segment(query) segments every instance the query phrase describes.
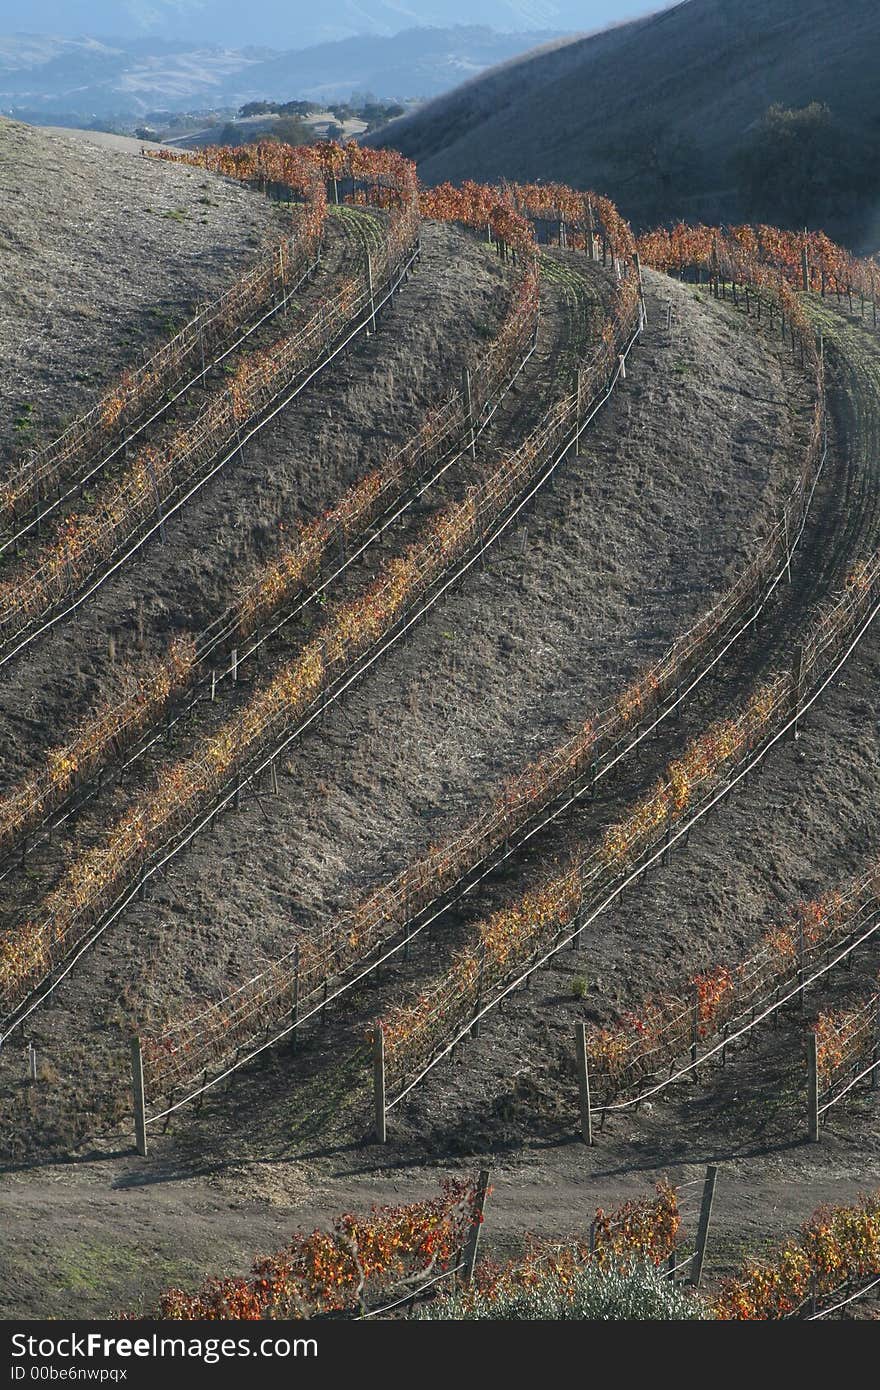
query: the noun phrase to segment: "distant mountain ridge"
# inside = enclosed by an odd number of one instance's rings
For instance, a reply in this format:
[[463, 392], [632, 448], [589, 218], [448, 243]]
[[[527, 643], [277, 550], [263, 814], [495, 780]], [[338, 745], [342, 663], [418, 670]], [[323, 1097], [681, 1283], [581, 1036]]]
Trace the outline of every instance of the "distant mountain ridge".
[[38, 120], [136, 116], [155, 109], [188, 110], [240, 105], [251, 100], [304, 98], [324, 101], [346, 99], [355, 91], [369, 91], [385, 99], [429, 98], [540, 42], [542, 34], [499, 34], [483, 26], [470, 25], [444, 29], [422, 28], [406, 30], [392, 37], [360, 37], [283, 53], [263, 48], [231, 49], [207, 43], [198, 47], [151, 37], [126, 43], [32, 35], [0, 37], [0, 109]]
[[[253, 0], [246, 6], [239, 0], [3, 0], [1, 22], [4, 32], [38, 32], [70, 37], [93, 35], [121, 42], [147, 37], [201, 44], [211, 42], [230, 47], [263, 46], [277, 50], [296, 49], [359, 35], [389, 36], [412, 27], [450, 28], [461, 24], [487, 26], [503, 32], [545, 31], [574, 32], [597, 27], [619, 16], [622, 0], [325, 0], [318, 6], [310, 0]], [[632, 0], [632, 13], [643, 8], [639, 0]]]

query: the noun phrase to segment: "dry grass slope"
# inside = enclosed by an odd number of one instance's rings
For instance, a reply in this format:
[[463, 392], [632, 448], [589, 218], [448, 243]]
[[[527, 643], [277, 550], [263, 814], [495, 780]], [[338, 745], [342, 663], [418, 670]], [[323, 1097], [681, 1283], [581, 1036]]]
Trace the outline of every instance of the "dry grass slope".
[[61, 133], [50, 133], [0, 118], [0, 252], [3, 262], [3, 293], [0, 302], [0, 357], [3, 363], [3, 410], [0, 414], [0, 472], [37, 435], [49, 438], [61, 421], [88, 406], [110, 379], [183, 322], [194, 305], [218, 295], [235, 272], [244, 268], [270, 238], [278, 216], [268, 201], [234, 185], [185, 167], [164, 168], [124, 149]]

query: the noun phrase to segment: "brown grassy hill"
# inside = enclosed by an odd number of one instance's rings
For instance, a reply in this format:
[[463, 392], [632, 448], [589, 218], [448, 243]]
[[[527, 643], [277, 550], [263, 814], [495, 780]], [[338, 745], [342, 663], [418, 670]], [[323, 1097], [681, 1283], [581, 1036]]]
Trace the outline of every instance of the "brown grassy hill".
[[[579, 186], [602, 187], [635, 221], [652, 223], [681, 215], [708, 220], [730, 219], [742, 214], [734, 157], [772, 103], [798, 108], [813, 102], [828, 103], [839, 125], [842, 146], [855, 154], [880, 131], [880, 90], [875, 79], [880, 51], [880, 7], [872, 0], [687, 0], [673, 8], [620, 27], [531, 54], [497, 68], [391, 125], [378, 138], [416, 160], [427, 183], [476, 179], [560, 180]], [[830, 229], [876, 246], [878, 229], [864, 193], [840, 198], [838, 225]]]
[[195, 169], [162, 166], [138, 156], [138, 144], [86, 132], [52, 133], [0, 118], [0, 254], [3, 266], [0, 325], [4, 410], [0, 415], [0, 470], [7, 470], [11, 457], [39, 431], [44, 433], [89, 405], [110, 377], [132, 363], [144, 349], [158, 344], [195, 304], [220, 294], [234, 272], [249, 263], [277, 221], [271, 203], [220, 179], [208, 180]]

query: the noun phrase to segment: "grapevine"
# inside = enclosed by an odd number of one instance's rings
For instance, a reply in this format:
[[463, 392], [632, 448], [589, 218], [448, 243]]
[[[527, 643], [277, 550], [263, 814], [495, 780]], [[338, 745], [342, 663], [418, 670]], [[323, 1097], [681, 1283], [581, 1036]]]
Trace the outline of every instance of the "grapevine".
[[862, 1197], [857, 1205], [821, 1208], [805, 1223], [800, 1232], [780, 1245], [770, 1258], [747, 1261], [740, 1275], [724, 1280], [714, 1306], [715, 1317], [727, 1320], [770, 1320], [792, 1316], [813, 1303], [822, 1306], [847, 1282], [861, 1282], [880, 1275], [880, 1193]]
[[[469, 1182], [445, 1180], [439, 1198], [407, 1206], [373, 1208], [366, 1218], [348, 1214], [335, 1219], [329, 1231], [296, 1236], [282, 1251], [255, 1261], [250, 1278], [211, 1279], [194, 1295], [175, 1288], [163, 1294], [149, 1317], [175, 1320], [304, 1318], [335, 1312], [355, 1316], [366, 1311], [368, 1297], [390, 1297], [400, 1285], [418, 1297], [419, 1285], [440, 1274], [454, 1275], [458, 1255], [475, 1220], [475, 1189]], [[574, 1240], [561, 1247], [530, 1240], [525, 1256], [502, 1265], [488, 1258], [477, 1263], [472, 1284], [459, 1295], [467, 1304], [468, 1298], [497, 1299], [510, 1289], [530, 1287], [551, 1273], [564, 1280], [588, 1262], [601, 1269], [628, 1269], [645, 1262], [661, 1265], [675, 1250], [682, 1224], [676, 1192], [667, 1182], [659, 1182], [654, 1197], [632, 1199], [613, 1211], [596, 1210], [590, 1241]]]
[[[466, 422], [461, 392], [456, 392], [449, 400], [429, 410], [422, 426], [405, 445], [347, 490], [336, 504], [289, 536], [282, 530], [279, 551], [239, 585], [231, 610], [225, 615], [227, 632], [242, 642], [316, 579], [326, 558], [361, 534], [383, 509], [463, 434]], [[160, 680], [149, 671], [128, 674], [132, 692], [121, 704], [115, 701], [84, 722], [66, 746], [50, 753], [43, 775], [33, 774], [0, 798], [0, 852], [38, 824], [52, 807], [58, 806], [74, 781], [60, 782], [55, 770], [60, 761], [75, 766], [77, 786], [153, 721], [196, 674], [196, 646], [176, 641], [160, 667], [172, 671], [174, 679]], [[538, 311], [538, 279], [533, 262], [517, 279], [501, 330], [471, 376], [472, 407], [477, 416], [490, 405], [511, 372], [516, 369], [535, 330]], [[217, 642], [208, 629], [208, 642]], [[196, 645], [204, 652], [204, 639]]]
[[299, 278], [307, 266], [313, 263], [321, 245], [326, 207], [325, 187], [313, 167], [302, 161], [291, 182], [307, 201], [292, 235], [282, 240], [255, 268], [233, 282], [217, 300], [194, 317], [141, 367], [127, 369], [95, 406], [0, 484], [0, 523], [13, 526], [86, 468], [92, 477], [96, 471], [94, 461], [130, 433], [139, 421], [203, 363], [205, 354], [209, 359], [270, 304], [283, 302], [286, 283]]
[[[82, 854], [47, 898], [43, 918], [8, 932], [0, 944], [0, 998], [13, 1005], [86, 930], [97, 914], [107, 907], [136, 869], [194, 814], [198, 807], [220, 792], [230, 776], [296, 718], [303, 716], [323, 692], [351, 663], [394, 626], [415, 600], [429, 589], [456, 559], [464, 555], [540, 470], [548, 448], [554, 449], [567, 434], [576, 401], [567, 398], [549, 411], [549, 417], [514, 454], [500, 461], [484, 483], [469, 490], [462, 500], [451, 503], [425, 526], [423, 533], [403, 554], [389, 561], [380, 576], [355, 597], [337, 606], [315, 637], [215, 735], [201, 741], [190, 756], [162, 773], [156, 785], [140, 797], [108, 833], [102, 843]], [[351, 933], [351, 950], [359, 951], [363, 943]], [[600, 360], [596, 370], [607, 371], [607, 361]]]
[[[314, 959], [314, 942], [300, 942], [298, 986], [305, 988], [351, 963], [407, 924], [418, 911], [448, 889], [556, 796], [616, 747], [625, 733], [659, 705], [717, 634], [727, 631], [769, 573], [788, 537], [788, 522], [778, 527], [722, 601], [677, 642], [660, 662], [636, 679], [610, 707], [587, 720], [569, 742], [514, 777], [475, 820], [369, 896], [340, 922], [335, 942], [318, 965], [304, 970], [304, 960]], [[195, 1024], [177, 1023], [159, 1040], [146, 1040], [147, 1064], [154, 1088], [179, 1080], [219, 1051], [245, 1039], [255, 1020], [286, 1011], [294, 984], [290, 955], [200, 1017]], [[793, 522], [803, 511], [822, 456], [823, 416], [823, 364], [810, 334], [803, 349], [816, 374], [816, 404], [808, 448], [787, 512]], [[493, 215], [496, 191], [469, 184], [456, 190], [445, 185], [422, 197], [424, 214], [452, 214], [476, 228]], [[680, 812], [690, 793], [690, 786], [712, 749], [701, 744], [670, 769], [670, 806]], [[666, 815], [666, 806], [656, 801], [641, 812], [656, 823]], [[466, 973], [472, 982], [478, 975], [478, 966], [471, 961]], [[863, 583], [862, 570], [855, 570], [852, 585]], [[596, 225], [595, 211], [588, 207], [590, 225]], [[614, 227], [614, 216], [603, 206], [606, 219]], [[500, 923], [497, 934], [509, 935]]]
[[171, 697], [188, 686], [195, 670], [195, 644], [189, 636], [180, 636], [173, 641], [166, 656], [127, 673], [127, 690], [120, 696], [104, 701], [97, 710], [84, 719], [68, 742], [49, 751], [42, 776], [34, 772], [0, 797], [0, 851], [4, 850], [37, 826], [103, 763], [110, 748], [120, 751], [139, 733], [150, 726], [167, 705]]
[[[523, 963], [574, 921], [578, 913], [637, 863], [641, 855], [662, 837], [702, 795], [711, 795], [726, 769], [739, 764], [790, 712], [799, 689], [794, 676], [788, 671], [770, 679], [754, 693], [738, 716], [719, 722], [689, 744], [682, 757], [671, 764], [663, 778], [633, 805], [627, 815], [607, 829], [598, 847], [580, 853], [545, 883], [476, 925], [471, 943], [457, 950], [444, 977], [424, 989], [413, 1002], [391, 1008], [381, 1021], [390, 1073], [400, 1081], [478, 1008], [491, 987], [504, 981], [514, 963]], [[807, 638], [803, 668], [818, 676], [880, 590], [880, 559], [878, 555], [868, 568], [860, 565], [838, 600], [820, 608]], [[723, 973], [704, 978], [702, 1006], [706, 1023], [733, 995]], [[623, 1039], [619, 1033], [599, 1042], [607, 1051], [607, 1072], [612, 1080], [621, 1061]], [[663, 1012], [650, 1014], [645, 1030], [662, 1028]], [[776, 940], [776, 951], [784, 950], [782, 939]], [[866, 573], [872, 577], [868, 588], [863, 583]], [[855, 605], [854, 592], [862, 597]], [[641, 1033], [641, 1019], [634, 1030]]]
[[880, 1040], [878, 1025], [880, 1021], [880, 994], [875, 993], [860, 1005], [852, 1009], [820, 1013], [814, 1027], [817, 1039], [817, 1057], [820, 1089], [827, 1095], [831, 1095], [855, 1073], [864, 1068], [866, 1063], [880, 1060], [876, 1054]]
[[[219, 452], [239, 437], [241, 429], [254, 420], [311, 361], [319, 357], [370, 298], [365, 271], [342, 281], [333, 299], [321, 304], [303, 328], [266, 348], [245, 355], [225, 387], [215, 391], [194, 421], [174, 432], [164, 447], [143, 446], [118, 480], [108, 483], [90, 511], [64, 518], [34, 564], [27, 562], [0, 584], [0, 646], [8, 645], [43, 617], [74, 597], [148, 519], [155, 515], [182, 484], [209, 466]], [[405, 249], [416, 241], [419, 217], [412, 172], [405, 171], [412, 197], [390, 220], [384, 257], [389, 273]], [[325, 166], [326, 154], [318, 147], [308, 156], [320, 171]], [[383, 172], [390, 162], [380, 158], [376, 162]], [[363, 160], [350, 156], [359, 169]], [[376, 265], [374, 272], [381, 276], [383, 268]]]
[[[512, 779], [475, 820], [411, 865], [387, 885], [376, 890], [339, 923], [338, 942], [316, 969], [304, 970], [304, 961], [314, 957], [313, 943], [300, 942], [300, 983], [306, 987], [354, 960], [404, 926], [413, 915], [456, 882], [546, 804], [617, 746], [624, 734], [660, 704], [715, 636], [728, 630], [770, 570], [787, 539], [787, 525], [779, 524], [766, 544], [724, 598], [654, 666], [637, 678], [609, 707], [586, 720], [574, 738]], [[246, 1039], [248, 1021], [287, 1009], [293, 984], [289, 956], [199, 1018], [192, 1032], [186, 1024], [176, 1024], [162, 1040], [147, 1042], [148, 1068], [155, 1085], [180, 1077], [219, 1048]], [[670, 769], [671, 795], [647, 802], [641, 809], [642, 832], [662, 822], [670, 810], [681, 810], [712, 759], [718, 756], [732, 731], [716, 730], [711, 740], [696, 745]], [[821, 362], [810, 334], [803, 348], [815, 371], [817, 397], [809, 444], [788, 512], [795, 519], [804, 506], [821, 460], [824, 398]], [[436, 189], [422, 210], [435, 213], [444, 208], [477, 227], [492, 211], [491, 193], [467, 184], [462, 190]], [[872, 582], [866, 566], [854, 570], [848, 593]], [[804, 666], [813, 669], [821, 644], [817, 627], [817, 645]], [[472, 980], [480, 969], [472, 960], [464, 973]], [[638, 836], [639, 826], [619, 827], [619, 833]], [[511, 939], [508, 925], [496, 924], [496, 932]], [[615, 852], [625, 855], [629, 848], [621, 840]], [[758, 704], [749, 716], [761, 718]], [[609, 841], [607, 850], [612, 858], [615, 846]]]
[[506, 1299], [515, 1291], [535, 1287], [551, 1276], [568, 1285], [578, 1270], [589, 1264], [603, 1270], [627, 1270], [645, 1263], [660, 1265], [673, 1255], [680, 1238], [682, 1221], [675, 1189], [666, 1182], [660, 1181], [653, 1197], [633, 1199], [610, 1211], [596, 1209], [589, 1240], [574, 1238], [563, 1245], [534, 1240], [529, 1241], [524, 1255], [502, 1264], [486, 1257], [478, 1263], [471, 1286], [456, 1293], [461, 1307], [466, 1310], [474, 1300], [490, 1304]]

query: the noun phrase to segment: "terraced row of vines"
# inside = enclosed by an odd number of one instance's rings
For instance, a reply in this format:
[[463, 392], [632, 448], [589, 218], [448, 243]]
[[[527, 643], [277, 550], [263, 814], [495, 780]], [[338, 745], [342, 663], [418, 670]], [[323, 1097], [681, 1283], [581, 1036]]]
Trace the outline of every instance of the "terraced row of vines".
[[[707, 1160], [724, 1162], [708, 1277], [731, 1275], [754, 1233], [800, 1227], [820, 1201], [851, 1202], [876, 1174], [878, 848], [872, 829], [879, 808], [876, 617], [880, 609], [880, 357], [875, 270], [816, 234], [680, 227], [639, 239], [602, 195], [546, 185], [420, 189], [413, 166], [386, 150], [269, 144], [158, 157], [273, 200], [286, 223], [276, 246], [63, 431], [23, 452], [0, 478], [0, 734], [8, 751], [0, 787], [0, 1134], [22, 1223], [41, 1200], [42, 1164], [59, 1164], [69, 1206], [103, 1213], [134, 1251], [143, 1237], [113, 1193], [164, 1189], [161, 1226], [184, 1288], [216, 1265], [198, 1253], [188, 1206], [236, 1192], [244, 1216], [223, 1258], [240, 1271], [248, 1251], [317, 1213], [390, 1201], [394, 1210], [361, 1233], [401, 1277], [457, 1259], [467, 1238], [466, 1187], [410, 1214], [386, 1176], [393, 1163], [415, 1198], [432, 1186], [425, 1169], [501, 1165], [499, 1249], [513, 1258], [535, 1183], [553, 1192], [536, 1235], [557, 1240], [586, 1206], [617, 1207], [651, 1181], [688, 1185]], [[744, 1272], [716, 1292], [721, 1316], [779, 1315], [805, 1307], [803, 1279], [772, 1298]], [[880, 1276], [867, 1256], [854, 1269], [839, 1217], [811, 1309]], [[639, 1256], [674, 1262], [678, 1227], [663, 1188], [657, 1204], [633, 1208]], [[307, 1264], [327, 1252], [297, 1241], [272, 1266], [280, 1297], [319, 1308]], [[250, 1309], [260, 1280], [163, 1297], [164, 1316], [200, 1316], [220, 1298]], [[822, 1116], [820, 1144], [806, 1137], [809, 1036], [815, 1036]], [[95, 1312], [134, 1301], [125, 1278], [95, 1287]], [[515, 1263], [479, 1286], [485, 1296], [522, 1278]], [[156, 1275], [137, 1294], [151, 1307], [174, 1278]], [[39, 1260], [61, 1261], [67, 1237], [59, 1228]], [[15, 1290], [21, 1253], [9, 1252], [2, 1273]], [[592, 1091], [577, 1090], [585, 1054]]]

